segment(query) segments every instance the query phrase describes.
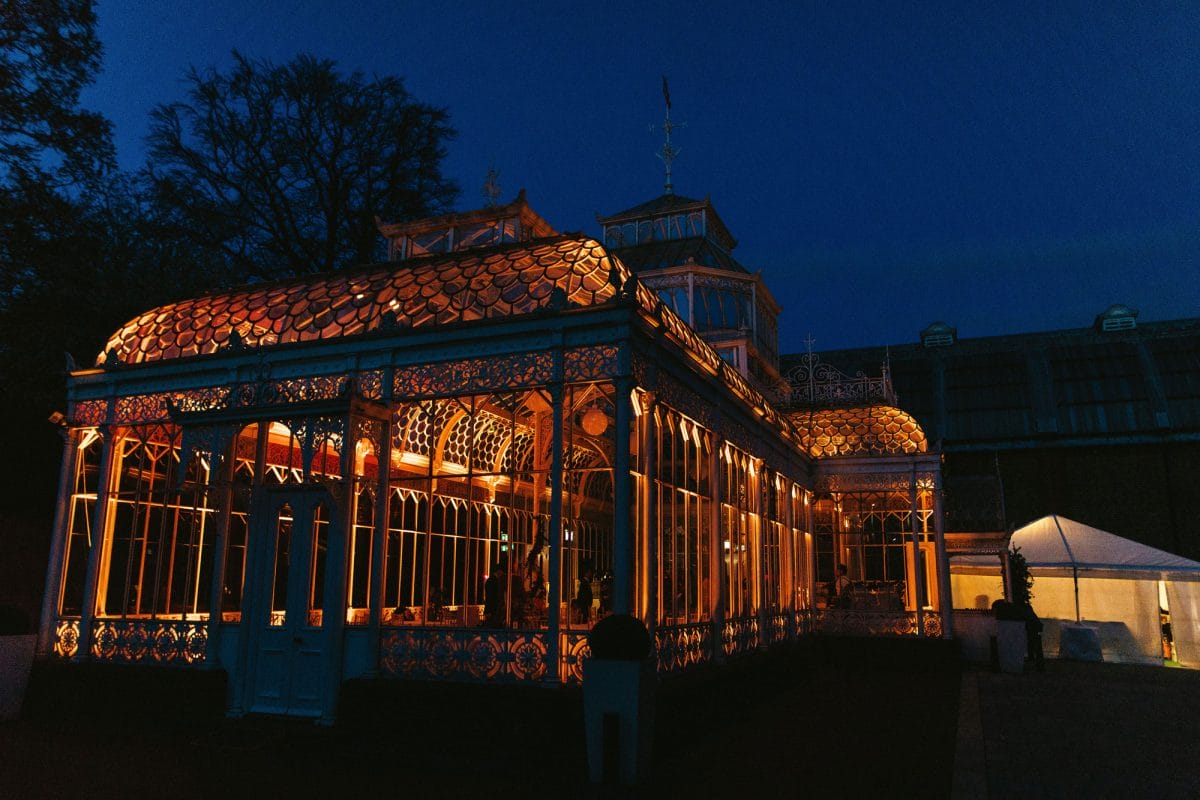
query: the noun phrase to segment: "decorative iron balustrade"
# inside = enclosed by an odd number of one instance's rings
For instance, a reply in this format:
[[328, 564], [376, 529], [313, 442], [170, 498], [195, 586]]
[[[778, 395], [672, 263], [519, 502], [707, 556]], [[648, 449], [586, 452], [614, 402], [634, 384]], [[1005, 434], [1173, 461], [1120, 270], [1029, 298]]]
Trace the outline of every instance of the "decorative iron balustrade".
[[583, 683], [583, 662], [591, 656], [587, 631], [572, 631], [560, 634], [560, 679], [564, 684], [579, 685]]
[[711, 662], [713, 658], [712, 635], [712, 622], [699, 622], [679, 625], [671, 625], [656, 627], [654, 633], [657, 668], [658, 672], [676, 672], [702, 664]]
[[725, 656], [731, 656], [751, 652], [758, 648], [760, 641], [760, 633], [757, 617], [732, 619], [725, 621], [722, 631], [722, 649]]
[[54, 655], [64, 658], [73, 658], [78, 652], [80, 625], [80, 619], [59, 619], [56, 624], [53, 648]]
[[386, 630], [381, 637], [380, 668], [384, 674], [407, 678], [521, 683], [539, 681], [545, 677], [548, 666], [546, 634], [540, 631], [512, 631], [508, 630], [407, 628]]
[[894, 612], [838, 609], [818, 609], [815, 613], [815, 628], [819, 633], [850, 635], [879, 636], [925, 636], [931, 638], [941, 638], [943, 634], [941, 615], [937, 612], [927, 612], [922, 615], [921, 626], [919, 626], [917, 613], [913, 611]]
[[113, 662], [168, 664], [182, 666], [198, 664], [204, 661], [207, 642], [207, 621], [183, 621], [152, 619], [146, 620], [115, 619], [98, 619], [93, 621], [91, 654], [94, 659]]
[[897, 399], [892, 386], [887, 365], [883, 364], [880, 377], [870, 377], [859, 371], [853, 376], [848, 376], [833, 366], [820, 361], [815, 354], [808, 353], [799, 364], [783, 376], [790, 389], [790, 400], [793, 405], [829, 406], [877, 403], [896, 405]]
[[795, 616], [790, 613], [779, 613], [766, 615], [766, 638], [768, 645], [787, 641], [794, 635], [795, 627]]

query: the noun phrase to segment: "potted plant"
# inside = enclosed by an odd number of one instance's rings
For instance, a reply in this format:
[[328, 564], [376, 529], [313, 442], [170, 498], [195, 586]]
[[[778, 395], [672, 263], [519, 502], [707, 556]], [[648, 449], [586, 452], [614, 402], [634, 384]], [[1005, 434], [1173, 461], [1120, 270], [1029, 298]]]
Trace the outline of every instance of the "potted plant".
[[612, 615], [601, 620], [592, 629], [588, 637], [591, 655], [583, 664], [583, 692], [589, 775], [593, 782], [617, 782], [629, 786], [645, 776], [650, 764], [654, 724], [655, 661], [652, 656], [649, 633], [641, 621], [629, 615]]
[[30, 675], [37, 637], [33, 632], [29, 616], [20, 608], [13, 606], [0, 606], [0, 722], [18, 719]]
[[996, 622], [997, 636], [997, 651], [1000, 672], [1019, 673], [1023, 671], [1027, 650], [1027, 628], [1033, 580], [1026, 561], [1018, 546], [1009, 551], [1009, 571], [1012, 597], [1008, 600], [997, 600], [992, 607]]

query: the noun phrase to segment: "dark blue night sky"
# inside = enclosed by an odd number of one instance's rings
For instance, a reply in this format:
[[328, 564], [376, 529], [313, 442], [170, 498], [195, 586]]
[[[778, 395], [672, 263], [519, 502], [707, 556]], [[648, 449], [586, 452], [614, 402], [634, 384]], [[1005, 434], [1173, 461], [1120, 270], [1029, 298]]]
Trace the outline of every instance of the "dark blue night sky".
[[140, 166], [148, 111], [155, 103], [179, 99], [185, 67], [228, 66], [230, 49], [281, 62], [303, 51], [337, 60], [344, 69], [403, 76], [414, 98], [449, 108], [460, 135], [450, 146], [447, 170], [463, 187], [460, 209], [482, 205], [481, 184], [494, 164], [507, 199], [525, 186], [531, 205], [560, 230], [599, 233], [593, 214], [612, 213], [661, 194], [660, 136], [647, 129], [662, 118], [661, 74], [669, 76], [674, 118], [688, 124], [676, 134], [675, 190], [688, 197], [710, 197], [740, 243], [734, 254], [751, 270], [761, 270], [782, 306], [782, 351], [799, 351], [810, 333], [819, 349], [916, 341], [918, 330], [938, 318], [956, 326], [963, 337], [1084, 326], [1114, 301], [1140, 308], [1143, 321], [1200, 316], [1200, 3], [1105, 3], [995, 4], [603, 3], [215, 2], [107, 1], [99, 9], [106, 70], [84, 101], [114, 119], [123, 166]]

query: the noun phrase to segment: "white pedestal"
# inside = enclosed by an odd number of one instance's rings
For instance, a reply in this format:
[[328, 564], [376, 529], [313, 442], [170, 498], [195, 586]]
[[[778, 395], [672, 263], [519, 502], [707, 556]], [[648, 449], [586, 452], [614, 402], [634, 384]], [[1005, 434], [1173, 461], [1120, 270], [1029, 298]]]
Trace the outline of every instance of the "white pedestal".
[[[648, 773], [651, 761], [654, 723], [655, 664], [652, 660], [636, 661], [615, 661], [590, 658], [583, 662], [584, 715], [590, 781], [599, 783], [608, 778], [617, 778], [622, 785], [632, 786]], [[617, 774], [606, 776], [606, 761], [615, 764]]]

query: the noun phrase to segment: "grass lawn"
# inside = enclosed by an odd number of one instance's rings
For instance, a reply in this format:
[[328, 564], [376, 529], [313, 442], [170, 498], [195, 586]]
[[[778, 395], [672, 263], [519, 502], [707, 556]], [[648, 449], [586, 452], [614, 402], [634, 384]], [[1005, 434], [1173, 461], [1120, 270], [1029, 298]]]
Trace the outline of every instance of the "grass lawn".
[[[327, 730], [305, 722], [271, 719], [226, 720], [222, 715], [223, 673], [183, 673], [145, 668], [48, 664], [37, 669], [23, 721], [0, 725], [0, 797], [236, 797], [254, 794], [294, 797], [582, 797], [607, 795], [587, 784], [580, 690], [384, 681], [352, 682], [345, 687], [339, 725]], [[810, 638], [798, 645], [737, 660], [721, 670], [705, 669], [663, 681], [659, 686], [653, 775], [637, 796], [664, 798], [687, 796], [778, 797], [874, 795], [948, 797], [951, 789], [960, 674], [952, 647], [944, 642]]]

